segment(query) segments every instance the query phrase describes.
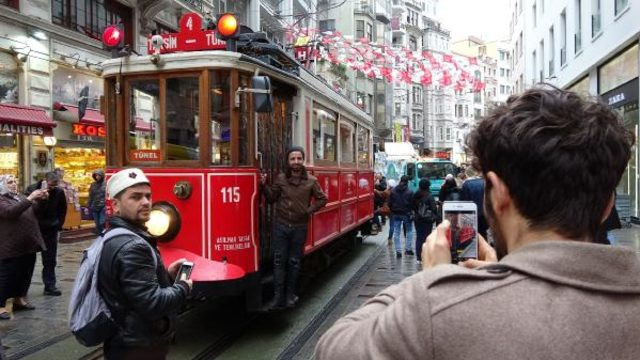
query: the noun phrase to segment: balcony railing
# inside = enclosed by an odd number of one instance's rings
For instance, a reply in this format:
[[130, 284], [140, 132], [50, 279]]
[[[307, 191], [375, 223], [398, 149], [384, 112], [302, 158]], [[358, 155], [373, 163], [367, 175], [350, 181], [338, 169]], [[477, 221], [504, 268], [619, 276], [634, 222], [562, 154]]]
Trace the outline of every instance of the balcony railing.
[[601, 17], [600, 13], [595, 13], [597, 14], [593, 14], [591, 19], [592, 21], [592, 37], [595, 37], [601, 30]]
[[562, 67], [566, 62], [566, 48], [564, 47], [560, 49], [560, 61]]
[[574, 34], [575, 48], [575, 53], [578, 53], [581, 49], [582, 48], [581, 33], [579, 32]]
[[374, 10], [373, 3], [370, 3], [366, 1], [355, 1], [354, 6], [355, 4], [355, 8], [354, 11], [360, 13], [370, 14], [370, 15], [374, 16]]

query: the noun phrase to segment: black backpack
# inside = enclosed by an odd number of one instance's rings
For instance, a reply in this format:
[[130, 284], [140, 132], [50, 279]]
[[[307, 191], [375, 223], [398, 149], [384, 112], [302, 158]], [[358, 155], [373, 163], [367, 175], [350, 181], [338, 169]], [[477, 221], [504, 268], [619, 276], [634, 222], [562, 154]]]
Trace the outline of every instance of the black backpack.
[[430, 196], [428, 195], [423, 196], [418, 205], [416, 213], [416, 220], [422, 222], [432, 222], [436, 220], [436, 215], [434, 210], [430, 206]]

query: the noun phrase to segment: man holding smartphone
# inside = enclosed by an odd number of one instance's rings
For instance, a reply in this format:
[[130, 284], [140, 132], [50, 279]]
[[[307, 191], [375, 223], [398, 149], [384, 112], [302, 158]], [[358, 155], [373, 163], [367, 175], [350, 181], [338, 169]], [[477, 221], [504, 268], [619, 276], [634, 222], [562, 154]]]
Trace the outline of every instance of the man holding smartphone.
[[423, 271], [383, 291], [358, 310], [337, 321], [320, 340], [316, 348], [316, 359], [567, 359], [636, 359], [640, 351], [640, 263], [634, 249], [596, 244], [593, 238], [613, 207], [615, 189], [630, 159], [634, 138], [619, 116], [602, 103], [585, 100], [574, 93], [546, 86], [511, 96], [505, 104], [497, 106], [468, 136], [467, 143], [474, 156], [474, 165], [485, 177], [485, 214], [496, 241], [496, 252], [479, 236], [478, 258], [462, 262], [463, 266], [450, 265], [451, 255], [447, 239], [450, 223], [446, 220], [430, 235], [423, 249]]
[[156, 242], [147, 232], [145, 224], [149, 219], [151, 207], [151, 189], [149, 180], [140, 169], [131, 168], [122, 170], [111, 177], [107, 184], [107, 193], [112, 202], [114, 214], [109, 220], [109, 229], [124, 228], [130, 231], [132, 235], [121, 235], [115, 236], [105, 243], [100, 258], [98, 278], [100, 294], [109, 308], [118, 327], [116, 334], [104, 343], [104, 354], [106, 359], [164, 359], [168, 352], [170, 342], [174, 337], [176, 315], [192, 288], [192, 281], [183, 276], [174, 281], [180, 266], [186, 259], [181, 259], [171, 264], [167, 270], [157, 249]]

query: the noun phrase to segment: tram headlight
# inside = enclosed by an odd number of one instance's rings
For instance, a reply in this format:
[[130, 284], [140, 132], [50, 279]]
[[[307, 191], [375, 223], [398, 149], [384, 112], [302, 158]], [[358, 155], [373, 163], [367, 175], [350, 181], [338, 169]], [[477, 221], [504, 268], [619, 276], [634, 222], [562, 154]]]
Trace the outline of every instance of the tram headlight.
[[161, 242], [167, 242], [173, 240], [180, 230], [181, 226], [181, 218], [176, 208], [170, 202], [161, 201], [154, 203], [150, 212], [150, 218], [146, 224], [149, 234]]

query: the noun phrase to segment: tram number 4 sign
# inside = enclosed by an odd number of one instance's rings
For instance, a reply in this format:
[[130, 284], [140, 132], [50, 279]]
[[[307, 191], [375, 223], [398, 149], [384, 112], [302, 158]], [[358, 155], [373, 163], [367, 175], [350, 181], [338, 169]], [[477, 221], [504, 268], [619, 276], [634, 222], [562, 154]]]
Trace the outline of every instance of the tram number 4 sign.
[[[226, 49], [226, 42], [217, 38], [215, 30], [202, 30], [202, 19], [200, 15], [196, 13], [187, 13], [180, 19], [180, 29], [178, 33], [172, 33], [160, 34], [163, 39], [163, 45], [159, 53], [169, 53], [181, 51], [214, 50], [222, 50]], [[151, 35], [147, 39], [147, 54], [153, 54], [154, 50], [151, 41]]]

